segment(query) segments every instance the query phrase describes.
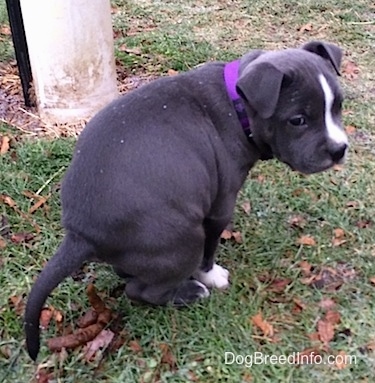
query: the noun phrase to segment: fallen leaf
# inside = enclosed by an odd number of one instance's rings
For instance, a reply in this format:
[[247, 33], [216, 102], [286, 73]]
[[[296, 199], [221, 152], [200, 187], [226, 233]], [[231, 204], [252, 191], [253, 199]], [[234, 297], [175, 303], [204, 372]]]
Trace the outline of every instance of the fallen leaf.
[[54, 374], [48, 370], [43, 368], [39, 369], [38, 370], [36, 376], [36, 382], [39, 383], [48, 383], [53, 381], [54, 379]]
[[176, 366], [176, 359], [174, 355], [171, 350], [170, 346], [169, 345], [165, 343], [161, 343], [159, 346], [161, 350], [162, 354], [161, 359], [161, 363], [169, 366], [171, 370], [174, 370]]
[[[313, 364], [317, 362], [318, 360], [321, 361], [321, 352], [319, 349], [313, 348], [308, 348], [300, 352], [297, 352], [293, 359], [294, 364], [304, 365], [305, 364]], [[319, 357], [318, 359], [316, 358]]]
[[226, 240], [228, 240], [232, 238], [232, 232], [226, 229], [221, 233], [221, 239]]
[[1, 236], [0, 239], [0, 250], [2, 250], [6, 248], [7, 244], [7, 243]]
[[290, 227], [299, 228], [304, 228], [306, 224], [306, 219], [301, 215], [293, 215], [288, 218], [288, 223]]
[[271, 284], [265, 289], [268, 291], [279, 293], [284, 292], [285, 288], [292, 282], [292, 279], [288, 279], [288, 278], [285, 279], [279, 278], [275, 279], [271, 282]]
[[361, 220], [356, 223], [356, 226], [361, 229], [366, 229], [372, 226], [372, 221], [369, 219], [365, 219], [367, 220]]
[[110, 330], [107, 330], [103, 329], [93, 340], [87, 343], [84, 349], [84, 357], [86, 361], [92, 361], [95, 356], [95, 355], [99, 350], [102, 352], [107, 349], [109, 345], [110, 345], [114, 337], [114, 333]]
[[312, 31], [313, 27], [312, 23], [308, 23], [304, 25], [303, 25], [298, 29], [300, 33], [308, 32]]
[[341, 319], [341, 315], [339, 312], [331, 310], [328, 310], [325, 315], [324, 320], [329, 323], [333, 325], [333, 326], [340, 323]]
[[18, 244], [23, 243], [27, 243], [31, 241], [35, 238], [35, 235], [33, 233], [25, 232], [18, 232], [20, 233], [16, 233], [12, 234], [10, 238], [12, 242]]
[[333, 339], [334, 335], [334, 329], [332, 323], [328, 322], [325, 320], [320, 320], [319, 319], [317, 328], [319, 335], [320, 339], [326, 346]]
[[341, 72], [343, 76], [344, 77], [349, 80], [354, 80], [357, 78], [360, 71], [358, 65], [352, 61], [347, 61], [342, 64]]
[[169, 69], [167, 72], [168, 76], [174, 76], [178, 74], [179, 72], [173, 69]]
[[330, 298], [324, 298], [319, 302], [318, 306], [324, 310], [329, 310], [335, 307], [336, 306], [336, 302]]
[[346, 368], [348, 364], [347, 363], [348, 360], [347, 355], [344, 351], [341, 351], [336, 355], [335, 360], [335, 365], [337, 369], [341, 370]]
[[351, 125], [347, 125], [345, 128], [346, 133], [349, 135], [354, 135], [352, 134], [356, 133], [356, 127]]
[[307, 306], [301, 299], [297, 298], [293, 298], [293, 301], [296, 306], [300, 311], [304, 310]]
[[251, 205], [250, 201], [246, 201], [241, 204], [241, 206], [242, 210], [248, 215], [250, 214], [251, 210]]
[[236, 243], [241, 244], [243, 242], [242, 237], [242, 233], [239, 231], [234, 231], [236, 232], [232, 232], [232, 237]]
[[234, 240], [236, 243], [241, 244], [243, 241], [241, 232], [237, 231], [231, 231], [227, 229], [225, 229], [221, 234], [220, 238], [224, 241], [229, 240]]
[[344, 230], [340, 228], [337, 228], [333, 230], [333, 232], [334, 236], [331, 241], [333, 246], [336, 247], [340, 246], [347, 242], [347, 241], [345, 238], [345, 234]]
[[25, 307], [25, 303], [22, 295], [18, 295], [20, 296], [10, 296], [9, 299], [10, 304], [13, 308], [15, 312], [18, 316], [22, 316], [24, 312]]
[[13, 208], [16, 206], [16, 203], [10, 196], [2, 194], [1, 196], [0, 194], [0, 200], [4, 203]]
[[253, 325], [261, 330], [264, 336], [268, 337], [272, 337], [274, 334], [274, 330], [272, 325], [262, 318], [262, 315], [260, 311], [259, 313], [252, 317], [251, 320]]
[[36, 211], [41, 207], [46, 204], [50, 196], [50, 195], [46, 196], [39, 196], [38, 201], [33, 204], [33, 206], [31, 206], [28, 212], [29, 214], [33, 214]]
[[137, 340], [132, 340], [130, 341], [129, 342], [129, 348], [135, 353], [139, 353], [143, 351], [143, 349], [142, 347]]
[[348, 201], [346, 204], [347, 207], [350, 208], [358, 208], [360, 204], [359, 203], [358, 201]]
[[316, 332], [308, 334], [309, 339], [313, 342], [321, 341], [320, 340], [320, 336], [318, 332]]
[[10, 138], [6, 136], [0, 136], [0, 155], [4, 155], [5, 154], [9, 151], [10, 147]]
[[312, 267], [312, 265], [308, 262], [305, 260], [303, 260], [298, 263], [300, 264], [298, 264], [302, 271], [302, 272], [306, 278], [307, 277], [311, 275]]
[[0, 34], [5, 35], [11, 35], [11, 30], [9, 26], [7, 25], [4, 25], [0, 26]]
[[[333, 170], [338, 172], [343, 170], [344, 169], [344, 165], [339, 164], [335, 164], [332, 168]], [[330, 179], [333, 184], [336, 185], [337, 185], [337, 181], [332, 179], [332, 178]]]
[[316, 246], [316, 242], [314, 238], [312, 236], [308, 235], [303, 235], [297, 239], [297, 244], [301, 245], [310, 246]]
[[130, 48], [125, 45], [125, 44], [122, 44], [122, 45], [118, 47], [118, 50], [122, 52], [128, 53], [129, 54], [138, 55], [138, 56], [142, 54], [142, 52], [141, 48], [133, 47], [135, 48]]
[[53, 316], [53, 313], [54, 309], [48, 308], [43, 308], [40, 315], [40, 326], [44, 329], [46, 329], [48, 326]]

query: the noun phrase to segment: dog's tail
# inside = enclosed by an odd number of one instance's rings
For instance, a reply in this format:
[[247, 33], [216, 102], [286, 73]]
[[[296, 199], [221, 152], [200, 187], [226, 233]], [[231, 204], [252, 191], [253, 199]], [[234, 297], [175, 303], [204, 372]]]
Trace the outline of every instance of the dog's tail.
[[50, 259], [33, 286], [29, 295], [25, 312], [24, 325], [26, 336], [26, 344], [28, 353], [33, 360], [36, 360], [40, 346], [40, 340], [39, 321], [42, 308], [47, 298], [54, 288], [67, 277], [80, 268], [84, 262], [93, 258], [95, 254], [94, 247], [87, 241], [81, 237], [69, 232], [68, 231], [54, 256]]

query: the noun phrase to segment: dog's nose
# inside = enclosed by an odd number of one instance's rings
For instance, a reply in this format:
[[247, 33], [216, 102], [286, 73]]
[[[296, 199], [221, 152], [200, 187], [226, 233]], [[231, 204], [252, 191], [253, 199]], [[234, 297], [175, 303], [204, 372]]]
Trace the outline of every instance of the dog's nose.
[[330, 154], [333, 161], [333, 162], [338, 163], [343, 159], [346, 153], [348, 146], [346, 143], [342, 143], [342, 144], [337, 145], [332, 148], [331, 147]]

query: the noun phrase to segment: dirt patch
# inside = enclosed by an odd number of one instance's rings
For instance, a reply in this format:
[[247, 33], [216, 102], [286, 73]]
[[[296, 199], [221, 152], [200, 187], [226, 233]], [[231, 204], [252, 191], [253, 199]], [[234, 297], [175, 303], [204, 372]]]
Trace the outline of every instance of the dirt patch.
[[[40, 118], [36, 107], [25, 107], [20, 78], [19, 79], [18, 70], [15, 60], [7, 63], [0, 63], [0, 122], [7, 124], [27, 135], [34, 136], [43, 136], [58, 137], [77, 136], [82, 130], [87, 122], [86, 120], [80, 121], [75, 124], [56, 124], [52, 125], [44, 122]], [[144, 73], [136, 74], [129, 74], [119, 63], [117, 66], [117, 80], [119, 93], [123, 94], [135, 89], [155, 79], [157, 76]]]

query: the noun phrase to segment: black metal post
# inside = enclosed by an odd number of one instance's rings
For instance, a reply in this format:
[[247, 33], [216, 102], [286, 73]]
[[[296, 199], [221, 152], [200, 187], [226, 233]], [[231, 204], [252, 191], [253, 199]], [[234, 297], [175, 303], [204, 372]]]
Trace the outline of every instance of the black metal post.
[[22, 88], [25, 104], [27, 107], [33, 106], [29, 91], [32, 84], [32, 75], [30, 62], [28, 49], [24, 27], [20, 3], [20, 0], [6, 0], [6, 3], [9, 20], [18, 68], [21, 81]]

